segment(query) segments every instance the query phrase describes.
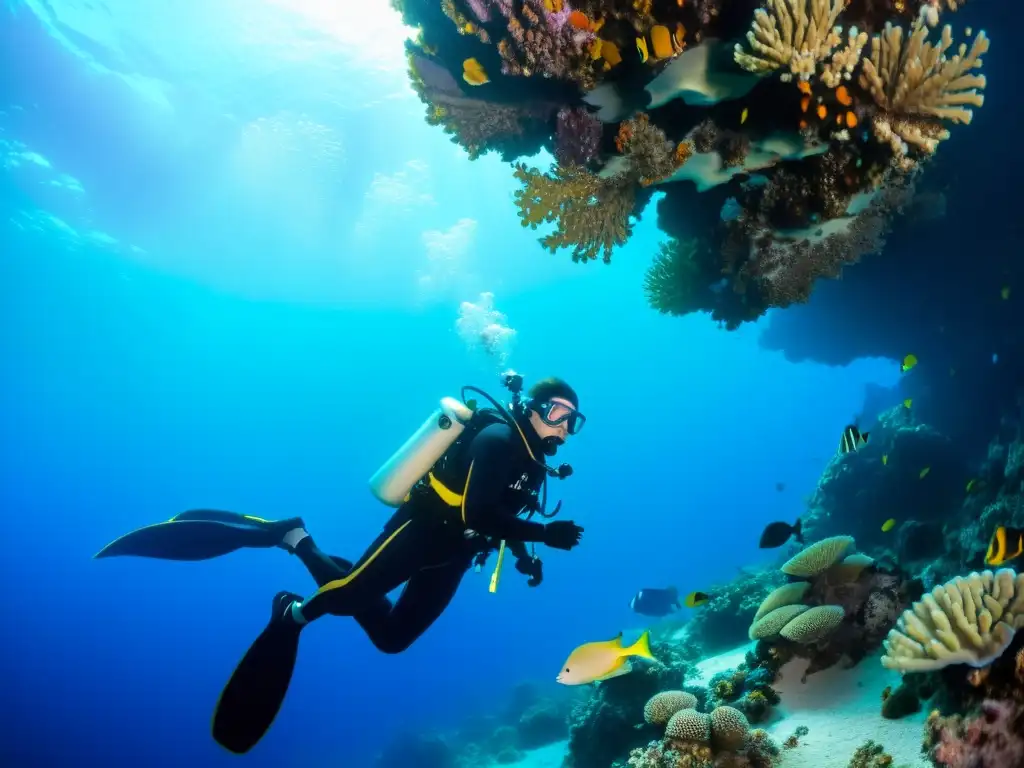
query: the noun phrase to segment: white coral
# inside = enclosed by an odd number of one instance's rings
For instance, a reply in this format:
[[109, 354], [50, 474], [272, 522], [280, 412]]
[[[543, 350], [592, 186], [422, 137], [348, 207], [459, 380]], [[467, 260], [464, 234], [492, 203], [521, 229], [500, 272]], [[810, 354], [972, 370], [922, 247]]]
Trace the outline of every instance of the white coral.
[[1010, 644], [1016, 630], [1024, 626], [1024, 574], [1017, 575], [1012, 569], [1002, 569], [996, 572], [986, 571], [956, 578], [932, 590], [902, 615], [895, 629], [891, 630], [884, 645], [883, 666], [901, 671], [931, 671], [953, 664], [963, 663], [983, 668], [1000, 656]]

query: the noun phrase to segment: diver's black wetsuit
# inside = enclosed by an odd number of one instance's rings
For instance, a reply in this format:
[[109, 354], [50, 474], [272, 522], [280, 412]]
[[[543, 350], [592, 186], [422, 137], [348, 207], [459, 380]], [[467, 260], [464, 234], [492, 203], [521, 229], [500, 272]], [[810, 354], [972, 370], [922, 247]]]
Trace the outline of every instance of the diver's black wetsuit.
[[[532, 426], [523, 422], [520, 431], [503, 422], [484, 427], [467, 446], [461, 447], [434, 476], [441, 486], [422, 483], [386, 524], [382, 532], [355, 564], [322, 553], [309, 536], [298, 544], [295, 551], [320, 587], [301, 607], [302, 616], [309, 622], [326, 614], [355, 617], [378, 649], [386, 653], [402, 653], [443, 613], [477, 554], [491, 550], [499, 539], [514, 542], [513, 551], [523, 552], [522, 542], [540, 542], [545, 540], [545, 525], [517, 517], [534, 503], [546, 472], [527, 452], [524, 437], [536, 457], [542, 456], [541, 442]], [[393, 606], [386, 594], [405, 582], [405, 587]]]

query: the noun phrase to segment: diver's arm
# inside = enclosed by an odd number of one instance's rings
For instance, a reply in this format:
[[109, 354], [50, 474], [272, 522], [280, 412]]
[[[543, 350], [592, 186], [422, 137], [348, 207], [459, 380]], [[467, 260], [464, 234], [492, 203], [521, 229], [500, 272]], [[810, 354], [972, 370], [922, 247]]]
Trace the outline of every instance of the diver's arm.
[[507, 541], [506, 544], [508, 550], [517, 560], [525, 558], [532, 558], [529, 554], [525, 543], [521, 541]]
[[520, 519], [513, 514], [504, 514], [504, 510], [500, 509], [502, 497], [512, 479], [512, 472], [520, 463], [515, 451], [520, 447], [513, 445], [508, 427], [501, 425], [493, 425], [482, 430], [473, 440], [470, 447], [471, 463], [462, 505], [462, 520], [465, 525], [485, 536], [520, 542], [543, 542], [545, 538], [545, 528], [543, 524]]

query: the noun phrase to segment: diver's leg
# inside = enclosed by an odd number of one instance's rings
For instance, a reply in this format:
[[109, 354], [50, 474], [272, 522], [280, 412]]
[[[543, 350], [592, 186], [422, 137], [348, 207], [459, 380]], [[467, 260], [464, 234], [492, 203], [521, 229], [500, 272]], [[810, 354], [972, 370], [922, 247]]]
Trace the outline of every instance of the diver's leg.
[[[377, 538], [348, 572], [322, 583], [316, 593], [303, 602], [292, 604], [291, 618], [301, 625], [327, 614], [362, 618], [364, 611], [376, 610], [382, 605], [380, 601], [389, 592], [410, 579], [420, 568], [423, 563], [431, 560], [429, 526], [414, 518], [396, 526], [388, 526]], [[327, 575], [328, 567], [322, 561], [318, 562], [309, 557], [310, 563], [317, 571], [309, 570], [315, 577]]]
[[343, 577], [353, 568], [353, 563], [345, 559], [328, 555], [319, 548], [311, 536], [306, 534], [294, 544], [289, 542], [290, 532], [285, 539], [286, 545], [290, 545], [292, 553], [296, 555], [305, 567], [319, 587], [329, 582]]
[[471, 563], [469, 559], [460, 558], [440, 566], [421, 570], [411, 577], [390, 612], [365, 612], [360, 618], [360, 623], [375, 646], [384, 653], [395, 654], [405, 651], [440, 617], [450, 603]]

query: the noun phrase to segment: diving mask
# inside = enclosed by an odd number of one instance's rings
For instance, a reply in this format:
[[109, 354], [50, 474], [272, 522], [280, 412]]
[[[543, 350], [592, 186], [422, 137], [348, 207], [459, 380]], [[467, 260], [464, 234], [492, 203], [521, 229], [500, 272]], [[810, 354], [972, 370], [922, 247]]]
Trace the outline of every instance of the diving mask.
[[586, 421], [586, 417], [579, 411], [565, 403], [554, 401], [547, 401], [540, 403], [532, 403], [530, 407], [537, 412], [543, 422], [549, 426], [554, 427], [566, 422], [568, 435], [576, 435], [581, 431]]

